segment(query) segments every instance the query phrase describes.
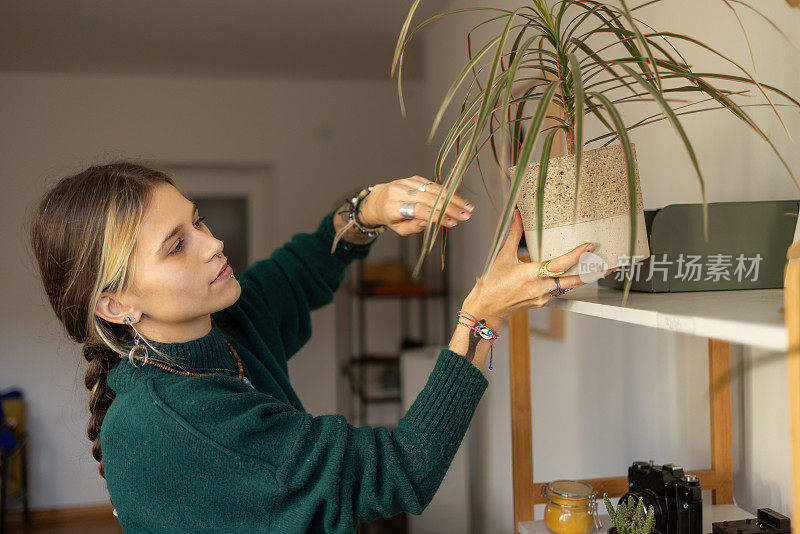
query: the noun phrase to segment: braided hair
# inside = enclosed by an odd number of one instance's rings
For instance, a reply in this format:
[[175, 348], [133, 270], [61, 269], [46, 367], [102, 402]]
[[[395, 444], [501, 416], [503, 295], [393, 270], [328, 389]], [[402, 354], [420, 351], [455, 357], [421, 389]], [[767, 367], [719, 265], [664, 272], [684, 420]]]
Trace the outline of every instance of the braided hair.
[[128, 162], [116, 162], [91, 167], [77, 174], [63, 178], [43, 196], [30, 222], [30, 239], [45, 291], [52, 307], [71, 339], [83, 346], [83, 356], [88, 363], [84, 382], [89, 392], [89, 420], [87, 435], [92, 444], [92, 455], [99, 463], [99, 474], [105, 479], [100, 438], [101, 423], [116, 395], [107, 382], [109, 371], [122, 355], [128, 354], [123, 345], [132, 339], [129, 327], [107, 321], [94, 313], [102, 293], [117, 295], [126, 290], [132, 277], [131, 257], [144, 214], [156, 186], [165, 183], [174, 184], [167, 174]]
[[89, 406], [90, 416], [87, 431], [88, 438], [92, 443], [92, 455], [99, 463], [99, 473], [105, 478], [100, 441], [99, 437], [102, 424], [105, 415], [115, 397], [115, 392], [108, 386], [107, 381], [108, 374], [114, 362], [119, 359], [116, 352], [103, 346], [86, 344], [83, 348], [83, 354], [88, 363], [84, 381], [85, 385], [89, 391]]

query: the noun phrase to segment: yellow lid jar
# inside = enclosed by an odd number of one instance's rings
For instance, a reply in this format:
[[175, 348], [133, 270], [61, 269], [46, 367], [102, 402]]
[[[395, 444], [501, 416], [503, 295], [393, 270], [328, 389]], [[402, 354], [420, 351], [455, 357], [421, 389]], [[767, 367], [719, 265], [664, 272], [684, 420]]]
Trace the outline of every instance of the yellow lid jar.
[[545, 508], [545, 523], [549, 530], [557, 534], [587, 534], [601, 527], [597, 514], [596, 494], [588, 483], [570, 480], [558, 480], [549, 483], [542, 488], [542, 494], [548, 499]]

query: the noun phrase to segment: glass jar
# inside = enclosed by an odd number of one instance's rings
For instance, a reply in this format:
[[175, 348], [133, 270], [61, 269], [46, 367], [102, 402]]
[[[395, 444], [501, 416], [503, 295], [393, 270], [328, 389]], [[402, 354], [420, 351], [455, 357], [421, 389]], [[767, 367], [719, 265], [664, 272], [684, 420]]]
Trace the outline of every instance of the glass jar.
[[596, 494], [588, 483], [569, 480], [558, 480], [549, 483], [542, 488], [542, 495], [548, 499], [545, 509], [545, 523], [549, 530], [557, 534], [587, 534], [601, 527], [597, 514]]

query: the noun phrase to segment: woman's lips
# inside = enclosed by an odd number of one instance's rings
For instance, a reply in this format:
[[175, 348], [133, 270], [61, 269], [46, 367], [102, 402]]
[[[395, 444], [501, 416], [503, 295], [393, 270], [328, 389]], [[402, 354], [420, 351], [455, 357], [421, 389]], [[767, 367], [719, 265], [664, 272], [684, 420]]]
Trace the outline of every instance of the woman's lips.
[[212, 284], [218, 282], [218, 281], [228, 279], [232, 274], [232, 269], [227, 263], [225, 267], [222, 271], [212, 282]]

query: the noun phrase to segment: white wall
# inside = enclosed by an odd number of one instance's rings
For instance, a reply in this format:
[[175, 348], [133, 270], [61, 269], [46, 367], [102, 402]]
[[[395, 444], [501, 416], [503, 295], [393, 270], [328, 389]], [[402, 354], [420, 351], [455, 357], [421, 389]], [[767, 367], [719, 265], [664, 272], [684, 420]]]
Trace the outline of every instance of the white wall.
[[[621, 475], [631, 461], [639, 459], [681, 463], [690, 468], [709, 467], [709, 430], [707, 340], [567, 314], [565, 341], [531, 338], [535, 480]], [[785, 359], [733, 346], [734, 361], [747, 370], [733, 384], [735, 502], [752, 512], [765, 505], [787, 514], [791, 503]], [[797, 198], [800, 194], [762, 141], [729, 114], [718, 111], [690, 116], [683, 120], [698, 153], [705, 176], [709, 201], [759, 200]], [[472, 425], [470, 448], [475, 532], [513, 532], [507, 327], [503, 329], [495, 351], [494, 372], [488, 372], [490, 385]], [[664, 124], [632, 131], [637, 150], [645, 207], [649, 210], [673, 203], [701, 201], [696, 177], [674, 132]], [[677, 0], [652, 6], [640, 12], [645, 20], [658, 28], [697, 36], [750, 66], [747, 49], [734, 18], [721, 3]], [[424, 30], [426, 119], [430, 122], [449, 84], [466, 62], [466, 31], [482, 18], [460, 14], [436, 23]], [[484, 196], [466, 195], [479, 201], [477, 213], [461, 232], [454, 232], [451, 240], [458, 255], [453, 272], [455, 294], [465, 295], [483, 265], [496, 218]], [[800, 96], [799, 56], [756, 17], [744, 15], [757, 58], [760, 79]], [[800, 42], [800, 13], [777, 1], [757, 5], [781, 24], [795, 42]], [[765, 111], [753, 112], [799, 174], [800, 154], [783, 136], [777, 121]], [[684, 47], [696, 68], [720, 68], [715, 60]], [[791, 132], [800, 138], [800, 114], [784, 112]], [[464, 182], [474, 189], [482, 188], [476, 171]], [[472, 2], [454, 0], [443, 10], [472, 6]], [[513, 9], [523, 3], [506, 0], [491, 5]], [[496, 175], [488, 150], [484, 166]], [[479, 49], [485, 41], [473, 40], [473, 50]], [[625, 113], [628, 120], [642, 116]]]
[[[107, 501], [104, 481], [100, 478], [85, 433], [88, 416], [87, 392], [82, 383], [85, 366], [78, 347], [64, 337], [38, 282], [34, 261], [28, 253], [23, 221], [40, 194], [58, 178], [111, 158], [134, 158], [192, 164], [257, 164], [272, 167], [279, 201], [275, 234], [282, 243], [297, 231], [313, 231], [324, 213], [333, 208], [350, 188], [422, 173], [422, 138], [419, 134], [419, 87], [413, 83], [405, 85], [412, 111], [407, 121], [400, 117], [393, 82], [277, 81], [126, 77], [0, 75], [0, 234], [5, 256], [0, 267], [0, 291], [4, 297], [0, 315], [0, 390], [19, 385], [26, 391], [30, 423], [30, 480], [32, 508], [49, 508]], [[315, 414], [336, 412], [333, 306], [315, 312], [313, 339], [290, 364], [292, 380], [307, 409]], [[375, 248], [392, 250], [391, 236]]]

